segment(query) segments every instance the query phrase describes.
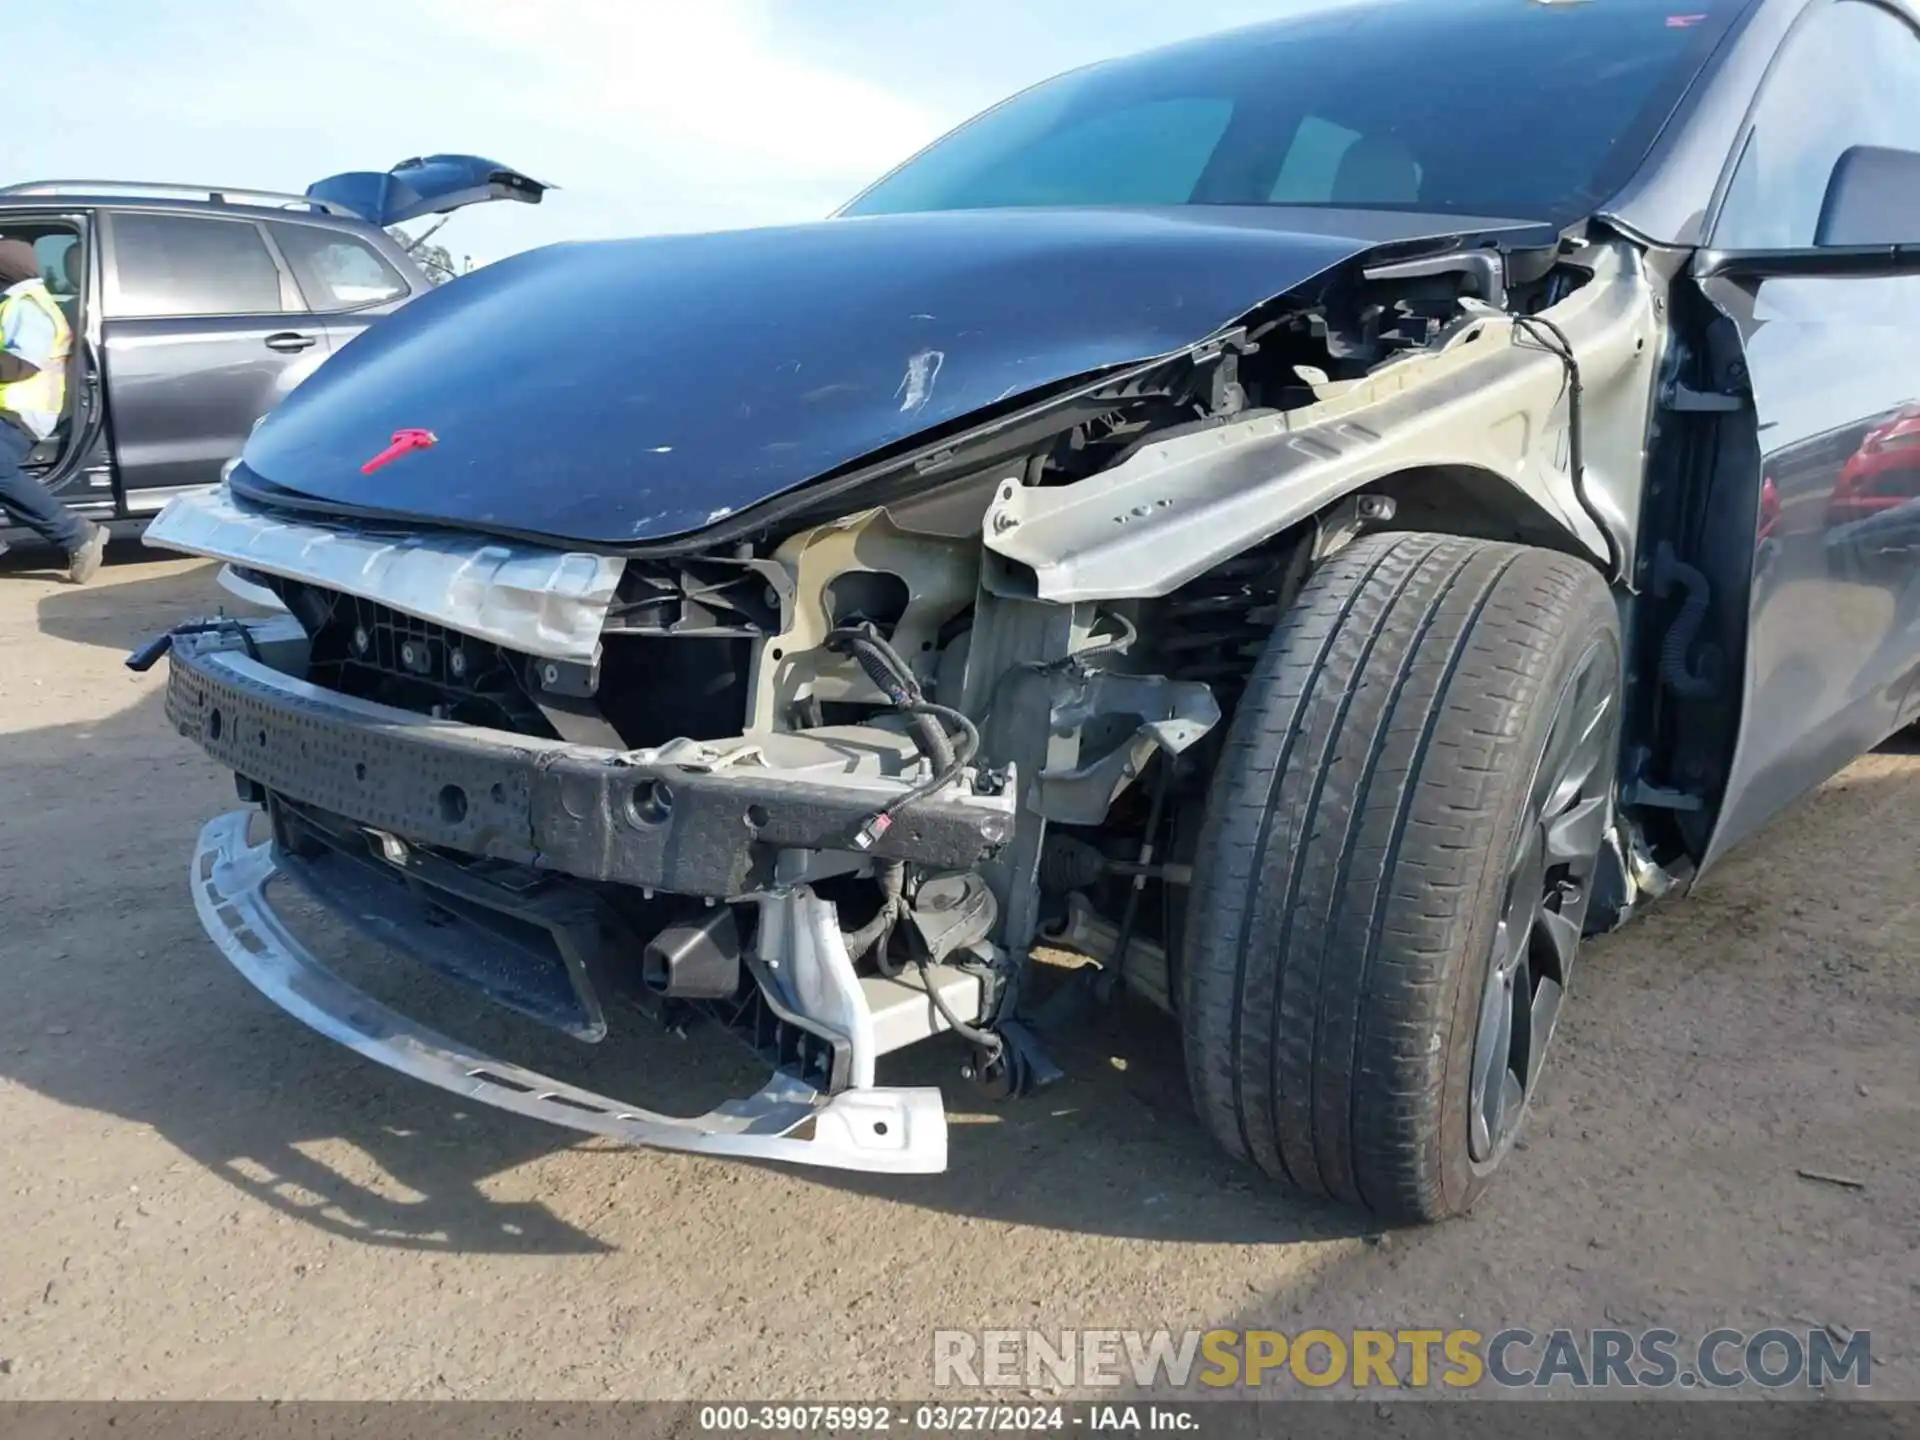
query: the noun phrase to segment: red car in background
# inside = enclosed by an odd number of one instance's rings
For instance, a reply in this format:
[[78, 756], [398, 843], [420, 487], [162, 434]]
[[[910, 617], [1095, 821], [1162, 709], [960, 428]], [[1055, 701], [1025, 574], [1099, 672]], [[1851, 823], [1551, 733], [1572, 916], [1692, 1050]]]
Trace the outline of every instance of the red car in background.
[[1829, 518], [1830, 527], [1874, 516], [1920, 496], [1920, 404], [1903, 409], [1891, 422], [1871, 430], [1843, 469], [1830, 503]]

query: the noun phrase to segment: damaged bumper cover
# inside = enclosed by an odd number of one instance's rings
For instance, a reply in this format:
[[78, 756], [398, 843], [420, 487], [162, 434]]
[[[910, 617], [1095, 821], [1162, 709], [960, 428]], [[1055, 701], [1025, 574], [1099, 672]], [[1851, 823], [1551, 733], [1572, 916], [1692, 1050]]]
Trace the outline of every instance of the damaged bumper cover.
[[625, 563], [605, 555], [563, 551], [451, 533], [382, 535], [308, 522], [296, 523], [244, 508], [224, 485], [218, 490], [178, 497], [150, 524], [143, 538], [147, 546], [218, 559], [253, 573], [297, 579], [377, 601], [417, 618], [440, 621], [456, 615], [464, 632], [525, 653], [591, 667], [598, 659], [601, 632]]
[[[935, 1088], [853, 1087], [831, 1096], [780, 1071], [751, 1097], [724, 1103], [701, 1117], [679, 1118], [650, 1112], [490, 1057], [402, 1015], [334, 975], [283, 925], [265, 891], [278, 872], [271, 843], [248, 844], [248, 812], [234, 812], [211, 821], [202, 831], [193, 860], [192, 881], [196, 909], [207, 933], [248, 981], [291, 1016], [369, 1059], [463, 1097], [572, 1129], [655, 1148], [882, 1173], [937, 1173], [946, 1167], [946, 1134], [943, 1101]], [[823, 947], [840, 943], [832, 907], [802, 891], [782, 900]], [[850, 982], [853, 968], [841, 946], [838, 957]]]
[[[372, 1060], [470, 1099], [631, 1144], [886, 1173], [931, 1173], [945, 1168], [945, 1120], [938, 1090], [875, 1086], [875, 1059], [898, 1044], [882, 1031], [893, 1014], [854, 970], [833, 904], [779, 877], [783, 851], [848, 852], [867, 817], [911, 788], [911, 780], [861, 771], [851, 757], [837, 770], [832, 745], [808, 767], [770, 736], [622, 753], [470, 727], [380, 705], [307, 684], [269, 663], [298, 653], [297, 626], [283, 618], [176, 635], [165, 704], [172, 724], [235, 773], [278, 798], [325, 811], [374, 834], [589, 880], [689, 896], [751, 901], [760, 911], [755, 957], [789, 1015], [845, 1052], [831, 1076], [778, 1068], [759, 1092], [688, 1120], [651, 1112], [485, 1056], [390, 1009], [330, 971], [276, 915], [268, 887], [281, 875], [303, 885], [301, 868], [272, 841], [249, 842], [249, 811], [216, 818], [202, 831], [190, 872], [197, 910], [207, 933], [250, 982], [300, 1021]], [[948, 795], [912, 802], [869, 854], [945, 869], [968, 869], [995, 853], [1012, 834], [1012, 796]]]

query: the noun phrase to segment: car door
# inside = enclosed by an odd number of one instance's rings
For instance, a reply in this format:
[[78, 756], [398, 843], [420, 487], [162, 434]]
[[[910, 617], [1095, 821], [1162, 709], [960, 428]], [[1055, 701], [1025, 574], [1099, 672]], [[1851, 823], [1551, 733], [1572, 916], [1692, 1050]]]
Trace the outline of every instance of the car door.
[[[1762, 448], [1760, 525], [1749, 605], [1746, 690], [1737, 745], [1708, 863], [1809, 789], [1878, 743], [1910, 717], [1920, 650], [1920, 549], [1902, 536], [1920, 514], [1920, 453], [1906, 450], [1920, 438], [1911, 422], [1920, 394], [1920, 276], [1717, 278], [1702, 282], [1708, 297], [1740, 326]], [[1900, 12], [1871, 0], [1815, 0], [1789, 35], [1758, 97], [1710, 237], [1715, 250], [1780, 250], [1824, 246], [1822, 210], [1841, 157], [1861, 146], [1920, 152], [1920, 35]]]
[[107, 273], [103, 309], [104, 364], [116, 467], [128, 511], [151, 513], [180, 491], [218, 482], [224, 463], [238, 454], [254, 423], [319, 364], [331, 348], [326, 328], [310, 314], [296, 284], [258, 221], [242, 215], [129, 208], [105, 216]]
[[334, 352], [371, 325], [432, 284], [394, 245], [392, 254], [370, 233], [359, 233], [338, 222], [277, 220], [268, 222], [268, 230], [291, 270], [314, 318], [325, 326]]
[[28, 457], [27, 466], [42, 486], [79, 508], [109, 514], [114, 499], [97, 360], [98, 290], [94, 260], [97, 230], [86, 211], [34, 211], [8, 207], [2, 228], [14, 238], [27, 238], [40, 262], [42, 279], [69, 322], [73, 348], [68, 374], [67, 411], [52, 437], [40, 443]]

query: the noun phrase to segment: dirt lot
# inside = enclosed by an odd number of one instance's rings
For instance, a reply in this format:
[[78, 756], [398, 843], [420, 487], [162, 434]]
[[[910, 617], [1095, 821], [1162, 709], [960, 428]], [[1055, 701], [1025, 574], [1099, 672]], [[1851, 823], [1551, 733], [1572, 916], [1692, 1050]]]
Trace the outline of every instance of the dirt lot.
[[[219, 598], [208, 567], [155, 561], [132, 549], [93, 588], [72, 589], [12, 558], [0, 562], [0, 967], [11, 989], [0, 1018], [0, 1397], [925, 1397], [935, 1327], [1522, 1326], [1871, 1327], [1876, 1393], [1920, 1396], [1920, 1046], [1920, 756], [1888, 752], [1863, 761], [1772, 829], [1695, 896], [1588, 950], [1554, 1078], [1517, 1166], [1467, 1222], [1371, 1237], [1345, 1217], [1267, 1194], [1193, 1133], [1170, 1029], [1139, 1017], [1074, 1047], [1071, 1081], [1038, 1100], [996, 1110], [968, 1092], [948, 1051], [916, 1057], [896, 1075], [945, 1084], [955, 1120], [949, 1174], [899, 1181], [794, 1173], [622, 1150], [461, 1102], [356, 1059], [271, 1009], [203, 940], [185, 888], [188, 849], [201, 820], [234, 804], [230, 781], [164, 725], [164, 668], [133, 678], [119, 663], [131, 642]], [[633, 1054], [593, 1057], [594, 1083], [641, 1083]], [[1857, 1188], [1802, 1178], [1801, 1169], [1851, 1178]]]

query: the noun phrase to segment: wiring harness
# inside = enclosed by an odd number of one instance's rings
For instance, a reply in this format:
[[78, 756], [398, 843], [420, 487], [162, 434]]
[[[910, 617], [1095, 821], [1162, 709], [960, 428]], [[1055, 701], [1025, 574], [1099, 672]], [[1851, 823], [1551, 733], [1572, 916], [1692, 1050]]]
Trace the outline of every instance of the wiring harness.
[[908, 716], [917, 746], [930, 763], [931, 775], [868, 817], [853, 839], [857, 849], [868, 850], [890, 829], [899, 810], [948, 786], [979, 753], [980, 737], [976, 725], [960, 711], [928, 701], [909, 666], [871, 623], [835, 629], [824, 642], [829, 650], [851, 656], [894, 709]]

